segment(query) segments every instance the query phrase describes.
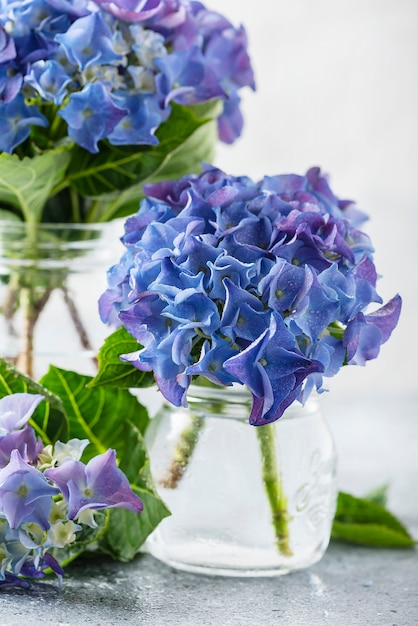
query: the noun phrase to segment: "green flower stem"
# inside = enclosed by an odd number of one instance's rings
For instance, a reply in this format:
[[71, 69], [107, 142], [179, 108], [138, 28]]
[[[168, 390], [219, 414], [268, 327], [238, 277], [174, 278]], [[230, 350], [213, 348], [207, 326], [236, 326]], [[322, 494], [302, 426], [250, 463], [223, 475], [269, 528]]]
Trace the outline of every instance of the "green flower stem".
[[204, 417], [193, 415], [190, 425], [182, 431], [181, 435], [175, 449], [174, 456], [166, 474], [159, 482], [162, 487], [172, 489], [176, 488], [188, 466], [198, 441], [202, 429], [204, 425]]
[[292, 552], [289, 541], [289, 516], [287, 508], [287, 499], [284, 493], [281, 476], [277, 463], [274, 426], [267, 424], [266, 425], [255, 427], [260, 447], [262, 470], [262, 477], [270, 506], [272, 517], [272, 522], [276, 539], [276, 545], [279, 553], [288, 556], [292, 556]]

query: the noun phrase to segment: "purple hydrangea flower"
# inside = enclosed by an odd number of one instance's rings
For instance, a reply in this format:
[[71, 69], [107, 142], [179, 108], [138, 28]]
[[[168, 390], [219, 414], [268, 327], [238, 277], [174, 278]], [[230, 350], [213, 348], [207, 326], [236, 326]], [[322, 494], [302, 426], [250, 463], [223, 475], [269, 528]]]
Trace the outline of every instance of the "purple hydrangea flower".
[[0, 437], [13, 431], [22, 428], [28, 421], [39, 404], [44, 398], [42, 395], [36, 394], [20, 393], [16, 393], [4, 397], [0, 399]]
[[141, 22], [149, 19], [156, 15], [163, 7], [165, 3], [161, 0], [94, 0], [95, 3], [116, 17], [124, 21], [133, 23], [137, 22]]
[[348, 324], [344, 336], [344, 345], [347, 349], [347, 359], [350, 364], [364, 365], [366, 361], [377, 357], [379, 353], [381, 344], [388, 340], [394, 327], [396, 326], [401, 312], [401, 297], [398, 295], [393, 298], [385, 305], [375, 312], [367, 315], [360, 311]]
[[109, 271], [109, 288], [99, 300], [102, 319], [113, 323], [116, 316], [140, 345], [136, 352], [121, 357], [142, 371], [153, 371], [156, 382], [164, 396], [175, 405], [187, 403], [187, 389], [194, 376], [201, 376], [218, 385], [244, 384], [251, 390], [254, 401], [249, 421], [255, 425], [275, 421], [294, 400], [305, 401], [313, 389], [323, 390], [323, 376], [334, 376], [345, 363], [361, 364], [377, 356], [381, 344], [387, 341], [398, 320], [401, 304], [399, 295], [372, 314], [367, 311], [370, 304], [382, 301], [376, 291], [377, 274], [372, 257], [373, 250], [369, 238], [358, 229], [360, 215], [351, 202], [336, 197], [318, 168], [312, 168], [305, 176], [289, 175], [268, 177], [255, 184], [250, 178], [230, 176], [207, 165], [203, 174], [146, 186], [147, 197], [141, 204], [138, 214], [127, 221], [123, 242], [128, 250], [119, 264]]
[[156, 98], [153, 94], [138, 94], [129, 96], [120, 99], [120, 107], [128, 112], [118, 123], [108, 136], [109, 141], [114, 145], [157, 145], [158, 141], [154, 134], [161, 122], [164, 116]]
[[52, 486], [41, 472], [24, 461], [18, 450], [14, 450], [11, 454], [11, 459], [8, 465], [0, 470], [0, 510], [7, 520], [11, 528], [15, 529], [23, 522], [34, 522], [44, 529], [50, 528], [48, 519], [52, 501], [52, 496], [59, 494], [59, 489]]
[[41, 33], [31, 29], [27, 34], [15, 38], [16, 54], [16, 58], [22, 66], [44, 59], [48, 59], [56, 50], [58, 46], [57, 43]]
[[[61, 582], [63, 568], [47, 550], [54, 548], [65, 548], [73, 542], [84, 526], [97, 527], [93, 514], [93, 510], [117, 507], [123, 507], [140, 514], [143, 507], [140, 499], [131, 489], [127, 478], [117, 466], [115, 451], [110, 449], [104, 454], [95, 457], [86, 465], [79, 461], [89, 440], [71, 439], [65, 443], [58, 441], [45, 447], [28, 421], [43, 398], [40, 394], [18, 393], [0, 398], [0, 589], [15, 586], [29, 587], [21, 577], [42, 578], [47, 567], [53, 570]], [[71, 520], [76, 516], [82, 518], [77, 524]]]
[[24, 460], [29, 463], [35, 462], [39, 453], [43, 447], [42, 440], [36, 438], [33, 428], [27, 424], [36, 408], [43, 399], [42, 395], [36, 394], [20, 393], [16, 393], [0, 399], [0, 468], [4, 468], [10, 461], [12, 450], [18, 450]]
[[324, 371], [321, 363], [307, 359], [296, 346], [296, 340], [292, 333], [288, 330], [282, 317], [273, 312], [269, 328], [260, 334], [258, 338], [242, 351], [229, 359], [223, 364], [223, 368], [243, 384], [247, 386], [253, 396], [253, 405], [250, 417], [250, 424], [259, 425], [277, 420], [297, 396], [306, 377], [311, 373]]
[[57, 13], [62, 14], [67, 14], [72, 17], [82, 17], [91, 13], [87, 7], [88, 3], [84, 0], [45, 0], [45, 2], [53, 8]]
[[115, 52], [112, 39], [112, 31], [99, 13], [92, 13], [75, 21], [65, 33], [56, 35], [55, 39], [62, 45], [71, 63], [83, 70], [87, 67], [93, 64], [111, 64], [121, 60], [121, 55]]
[[219, 98], [225, 98], [226, 94], [212, 69], [206, 62], [199, 47], [193, 48], [176, 52], [156, 60], [156, 64], [161, 72], [157, 78], [157, 87], [165, 107], [173, 100], [181, 104], [193, 104], [204, 101]]
[[25, 427], [0, 437], [0, 468], [4, 467], [9, 463], [11, 456], [12, 450], [18, 450], [24, 460], [29, 463], [35, 463], [39, 454], [43, 448], [43, 444], [40, 438], [36, 438], [33, 428], [26, 424]]
[[16, 48], [15, 43], [12, 37], [0, 26], [0, 63], [4, 63], [10, 61], [16, 57]]
[[126, 477], [116, 464], [116, 454], [114, 450], [108, 450], [106, 453], [96, 456], [85, 465], [79, 461], [68, 461], [57, 467], [45, 471], [45, 475], [59, 486], [69, 504], [68, 519], [74, 519], [82, 512], [87, 509], [97, 510], [118, 507], [125, 508], [137, 513], [141, 512], [143, 508], [140, 498], [133, 493]]
[[[10, 103], [18, 96], [23, 83], [23, 74], [19, 71], [18, 66], [14, 67], [14, 64], [8, 64], [5, 66], [0, 66], [0, 103]], [[0, 118], [0, 124], [2, 121], [2, 117], [7, 117], [3, 114]]]

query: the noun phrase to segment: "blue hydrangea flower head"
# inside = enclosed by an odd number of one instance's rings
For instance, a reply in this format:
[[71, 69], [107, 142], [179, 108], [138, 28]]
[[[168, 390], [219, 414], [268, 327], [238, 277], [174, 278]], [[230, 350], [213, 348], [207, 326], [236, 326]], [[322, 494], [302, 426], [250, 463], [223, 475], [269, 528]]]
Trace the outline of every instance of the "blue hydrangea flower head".
[[120, 357], [143, 371], [152, 371], [162, 394], [175, 405], [187, 403], [187, 390], [194, 377], [202, 377], [218, 385], [242, 384], [250, 390], [253, 400], [250, 422], [258, 426], [278, 419], [294, 400], [304, 402], [313, 390], [323, 391], [323, 377], [333, 376], [346, 364], [364, 365], [367, 360], [375, 358], [397, 324], [402, 301], [398, 295], [373, 313], [367, 310], [370, 305], [383, 302], [376, 291], [376, 272], [370, 240], [357, 226], [364, 217], [349, 201], [339, 200], [318, 168], [313, 168], [304, 175], [279, 175], [254, 182], [247, 177], [230, 176], [208, 164], [201, 175], [186, 176], [180, 180], [145, 186], [148, 196], [141, 204], [138, 213], [127, 221], [123, 242], [127, 250], [120, 263], [109, 271], [109, 288], [99, 300], [102, 320], [114, 323], [116, 318], [140, 344], [136, 352]]
[[[220, 140], [233, 142], [242, 130], [239, 92], [245, 87], [255, 88], [253, 73], [247, 49], [246, 33], [242, 27], [236, 28], [224, 17], [191, 0], [46, 0], [25, 0], [25, 2], [4, 2], [0, 7], [0, 150], [12, 152], [30, 137], [37, 149], [60, 143], [68, 138], [90, 152], [98, 152], [98, 142], [105, 139], [115, 145], [156, 145], [158, 141], [156, 131], [171, 115], [173, 101], [186, 106], [219, 99], [224, 109], [218, 113]], [[32, 130], [35, 125], [46, 127], [44, 132]], [[69, 125], [56, 123], [57, 114]], [[80, 123], [80, 117], [91, 117], [90, 122]], [[104, 115], [102, 120], [101, 98], [103, 102]], [[48, 112], [45, 117], [39, 111]]]

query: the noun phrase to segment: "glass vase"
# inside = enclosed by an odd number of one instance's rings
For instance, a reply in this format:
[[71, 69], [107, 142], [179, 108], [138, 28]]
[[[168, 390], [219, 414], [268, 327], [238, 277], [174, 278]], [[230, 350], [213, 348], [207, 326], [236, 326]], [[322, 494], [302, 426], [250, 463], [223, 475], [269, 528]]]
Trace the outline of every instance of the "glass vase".
[[46, 372], [50, 364], [88, 374], [94, 374], [96, 370], [96, 354], [106, 335], [109, 331], [99, 319], [97, 300], [106, 287], [106, 269], [119, 258], [120, 251], [116, 249], [115, 224], [32, 224], [15, 220], [0, 221], [0, 356], [10, 361], [23, 373], [38, 378]]
[[147, 547], [152, 555], [174, 568], [207, 574], [237, 576], [275, 576], [308, 567], [320, 559], [328, 546], [337, 498], [336, 473], [336, 455], [333, 439], [316, 400], [309, 400], [305, 406], [291, 406], [277, 422], [254, 428], [248, 422], [250, 399], [244, 388], [211, 388], [191, 386], [187, 409], [164, 405], [152, 422], [147, 435], [152, 474], [159, 493], [173, 514], [161, 523], [148, 540]]

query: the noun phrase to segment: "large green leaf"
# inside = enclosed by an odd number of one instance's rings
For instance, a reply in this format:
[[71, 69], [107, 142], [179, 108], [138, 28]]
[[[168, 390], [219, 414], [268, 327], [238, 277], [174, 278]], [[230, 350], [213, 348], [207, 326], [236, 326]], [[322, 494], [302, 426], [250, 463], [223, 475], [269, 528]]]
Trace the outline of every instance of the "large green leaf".
[[413, 547], [416, 543], [401, 522], [382, 506], [375, 502], [353, 496], [342, 492], [338, 494], [337, 508], [332, 530], [332, 539], [360, 545], [393, 548]]
[[[152, 179], [153, 182], [177, 178], [181, 176], [200, 171], [201, 162], [211, 163], [215, 155], [215, 149], [217, 138], [217, 124], [216, 119], [212, 119], [198, 128], [192, 133], [180, 144], [167, 154], [158, 171], [152, 173]], [[216, 103], [214, 109], [205, 108], [205, 115], [209, 112], [213, 115], [214, 111], [219, 112]], [[202, 108], [199, 114], [203, 114]]]
[[41, 402], [38, 406], [31, 419], [30, 423], [41, 437], [45, 445], [52, 443], [58, 440], [66, 441], [68, 437], [68, 422], [63, 405], [60, 399], [43, 386], [20, 372], [6, 360], [0, 358], [0, 397], [15, 393], [27, 393], [40, 394], [45, 397], [45, 402]]
[[51, 194], [53, 188], [63, 180], [67, 166], [70, 160], [69, 145], [51, 150], [46, 151], [42, 154], [30, 158], [26, 157], [21, 160], [17, 156], [4, 153], [0, 153], [0, 203], [6, 203], [18, 209], [25, 221], [39, 221], [45, 204]]
[[122, 217], [136, 210], [141, 195], [144, 182], [160, 180], [200, 171], [202, 161], [212, 161], [216, 139], [216, 121], [212, 118], [219, 113], [218, 103], [211, 103], [203, 108], [172, 105], [172, 112], [168, 120], [160, 126], [156, 134], [160, 143], [155, 146], [114, 146], [104, 142], [98, 154], [92, 154], [79, 147], [74, 148], [67, 179], [72, 187], [81, 195], [97, 199], [89, 217], [89, 221], [106, 221], [115, 217]]
[[104, 343], [100, 349], [98, 356], [99, 366], [98, 372], [89, 385], [90, 388], [101, 386], [107, 386], [121, 388], [141, 388], [150, 386], [155, 383], [154, 379], [151, 373], [147, 372], [142, 372], [129, 363], [121, 361], [120, 355], [131, 353], [136, 351], [141, 347], [138, 343], [127, 331], [124, 327], [121, 327], [105, 339]]
[[101, 201], [98, 207], [98, 213], [100, 221], [124, 217], [137, 211], [139, 201], [143, 196], [143, 185], [149, 182], [157, 182], [172, 179], [176, 179], [191, 173], [200, 173], [202, 162], [211, 163], [214, 158], [214, 148], [217, 135], [216, 123], [212, 121], [198, 128], [181, 144], [164, 158], [157, 169], [153, 170], [147, 178], [115, 195], [113, 194]]
[[41, 380], [41, 384], [60, 398], [69, 421], [69, 438], [87, 438], [91, 442], [85, 453], [85, 459], [90, 459], [93, 455], [104, 453], [109, 447], [115, 449], [119, 456], [131, 447], [132, 443], [127, 435], [127, 430], [132, 423], [140, 432], [144, 432], [149, 420], [146, 410], [129, 391], [110, 388], [89, 389], [87, 385], [91, 381], [91, 377], [58, 368], [51, 365], [49, 371]]

